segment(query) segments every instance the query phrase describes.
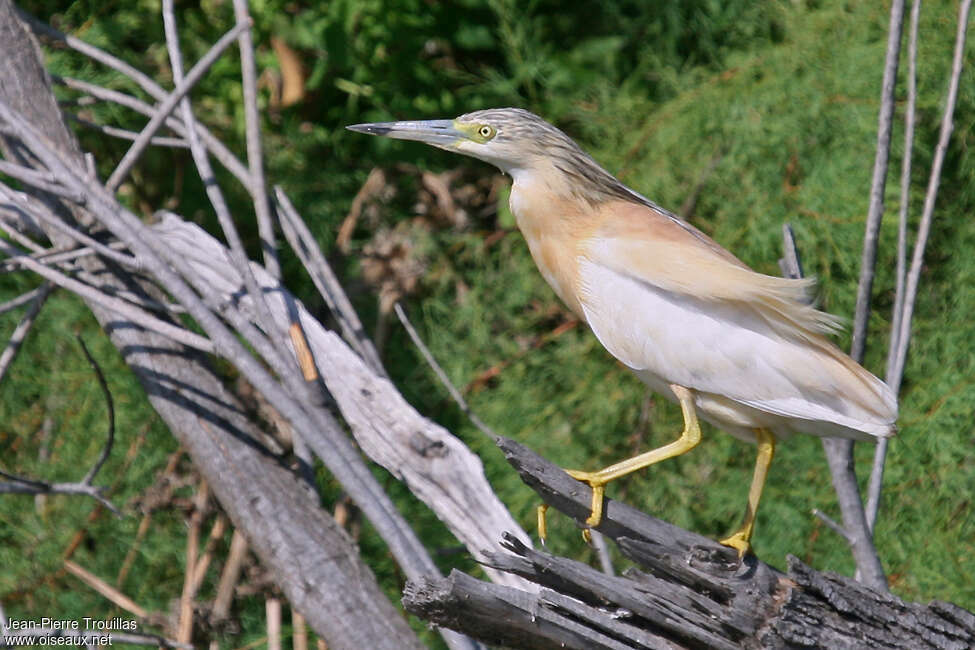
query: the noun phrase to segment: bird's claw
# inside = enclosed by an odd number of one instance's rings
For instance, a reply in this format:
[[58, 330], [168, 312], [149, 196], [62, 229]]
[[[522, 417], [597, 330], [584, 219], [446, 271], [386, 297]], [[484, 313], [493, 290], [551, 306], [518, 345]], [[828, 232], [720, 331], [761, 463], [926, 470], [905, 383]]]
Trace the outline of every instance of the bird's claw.
[[739, 530], [728, 537], [719, 541], [720, 544], [726, 546], [736, 549], [738, 552], [738, 557], [740, 561], [747, 555], [753, 553], [749, 538], [744, 531]]
[[[581, 531], [584, 542], [591, 545], [592, 541], [590, 529], [599, 525], [602, 519], [604, 489], [607, 482], [596, 473], [577, 470], [565, 470], [571, 477], [590, 486], [593, 491], [590, 516], [585, 521], [585, 528]], [[549, 504], [540, 504], [537, 508], [537, 524], [538, 534], [541, 544], [545, 546], [547, 535], [547, 529], [546, 514]]]
[[539, 539], [542, 545], [545, 546], [547, 535], [547, 528], [546, 513], [548, 508], [548, 504], [542, 503], [537, 508], [537, 527]]
[[578, 470], [565, 470], [567, 474], [573, 478], [590, 486], [593, 492], [592, 497], [590, 516], [585, 521], [586, 528], [582, 532], [583, 539], [587, 544], [591, 544], [591, 536], [590, 529], [599, 525], [602, 519], [603, 504], [606, 481], [601, 478], [598, 473], [589, 472]]

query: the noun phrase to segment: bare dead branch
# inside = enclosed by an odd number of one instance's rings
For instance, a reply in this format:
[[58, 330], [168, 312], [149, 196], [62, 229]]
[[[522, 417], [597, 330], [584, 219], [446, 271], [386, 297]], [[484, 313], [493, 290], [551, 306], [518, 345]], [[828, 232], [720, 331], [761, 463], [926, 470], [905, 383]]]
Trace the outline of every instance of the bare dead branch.
[[[150, 399], [195, 460], [214, 481], [220, 498], [235, 522], [251, 534], [257, 555], [272, 569], [289, 599], [305, 611], [314, 627], [337, 645], [395, 648], [419, 647], [414, 635], [379, 591], [374, 576], [358, 557], [349, 542], [303, 491], [297, 491], [292, 473], [256, 451], [244, 441], [259, 438], [235, 397], [224, 389], [201, 356], [141, 328], [121, 327], [108, 332], [148, 391]], [[76, 211], [80, 221], [108, 223], [137, 256], [146, 258], [153, 274], [166, 292], [189, 305], [191, 315], [209, 334], [221, 337], [220, 348], [251, 379], [268, 379], [270, 402], [287, 417], [307, 428], [317, 425], [288, 394], [276, 384], [175, 272], [173, 259], [140, 239], [151, 234], [136, 216], [123, 209], [111, 194], [93, 184], [87, 164], [63, 126], [33, 46], [14, 16], [9, 0], [0, 0], [0, 50], [26, 56], [0, 56], [2, 73], [27, 82], [13, 86], [0, 84], [0, 121], [13, 121], [19, 134], [15, 140], [3, 139], [4, 153], [29, 151], [77, 188], [89, 192], [89, 210]], [[357, 586], [334, 594], [304, 590], [307, 579], [327, 584]], [[97, 304], [89, 303], [102, 325], [112, 321], [112, 315]], [[355, 466], [359, 458], [335, 452], [336, 462]], [[123, 282], [118, 273], [94, 260], [92, 266]], [[21, 118], [31, 107], [31, 120]], [[377, 508], [388, 507], [379, 497]]]
[[[920, 223], [918, 229], [909, 273], [907, 277], [900, 317], [894, 321], [899, 330], [895, 338], [896, 348], [893, 353], [893, 365], [888, 365], [888, 383], [895, 392], [899, 390], [910, 342], [910, 333], [914, 309], [923, 263], [925, 250], [933, 219], [933, 215], [938, 193], [943, 163], [950, 141], [954, 125], [953, 119], [963, 64], [967, 30], [971, 8], [971, 0], [963, 0], [960, 4], [951, 76], [937, 145], [935, 150]], [[880, 439], [876, 450], [868, 490], [867, 520], [872, 530], [879, 508], [888, 443], [888, 439]]]
[[[895, 278], [895, 301], [892, 313], [887, 363], [886, 382], [895, 393], [899, 393], [900, 377], [895, 378], [896, 357], [900, 335], [900, 326], [903, 318], [906, 281], [906, 261], [908, 233], [908, 219], [913, 143], [915, 133], [917, 44], [921, 0], [913, 0], [908, 45], [907, 104], [905, 113], [904, 150], [902, 161], [898, 219], [898, 237]], [[873, 533], [878, 511], [887, 451], [889, 441], [885, 438], [878, 440], [867, 491], [866, 517], [868, 525]]]
[[[0, 229], [15, 242], [25, 248], [34, 252], [45, 251], [43, 246], [21, 232], [21, 229], [32, 230], [32, 226], [37, 224], [37, 220], [33, 218], [19, 206], [4, 202], [0, 207]], [[5, 198], [13, 191], [0, 181], [0, 188]]]
[[[830, 528], [837, 531], [849, 544], [859, 573], [875, 582], [882, 580], [886, 589], [886, 581], [881, 563], [872, 539], [867, 523], [853, 465], [852, 448], [846, 449], [837, 443], [846, 441], [823, 438], [823, 444], [834, 488], [843, 518], [844, 526], [833, 523]], [[796, 279], [803, 277], [801, 261], [795, 242], [794, 234], [789, 224], [783, 224], [784, 256], [779, 262], [785, 276]], [[873, 588], [880, 588], [875, 585], [867, 582]], [[826, 516], [819, 513], [821, 519]]]
[[115, 420], [113, 400], [101, 369], [79, 336], [79, 342], [88, 361], [105, 396], [108, 414], [108, 432], [105, 444], [98, 458], [80, 482], [74, 483], [54, 483], [25, 477], [0, 470], [0, 476], [9, 479], [9, 482], [0, 483], [0, 493], [13, 493], [39, 495], [48, 494], [87, 495], [108, 508], [117, 516], [121, 516], [120, 512], [103, 494], [104, 488], [91, 484], [110, 454], [114, 443]]
[[[150, 118], [156, 114], [156, 108], [130, 95], [81, 80], [53, 75], [52, 81], [71, 89], [86, 93], [96, 99], [118, 104]], [[207, 148], [221, 164], [237, 178], [245, 188], [249, 189], [249, 176], [248, 171], [235, 155], [203, 125], [199, 124], [199, 135]], [[179, 119], [169, 115], [165, 123], [168, 128], [185, 138], [185, 127]], [[149, 87], [156, 92], [148, 92], [159, 101], [168, 95], [162, 88], [154, 84]]]
[[365, 331], [345, 292], [307, 227], [281, 186], [274, 186], [274, 192], [277, 210], [283, 232], [289, 244], [299, 258], [326, 304], [338, 322], [345, 339], [357, 352], [374, 372], [382, 376], [386, 374], [378, 353]]
[[887, 178], [896, 82], [903, 25], [904, 0], [893, 0], [891, 4], [887, 47], [878, 118], [877, 144], [863, 247], [860, 274], [852, 333], [851, 357], [858, 362], [862, 362], [865, 350], [866, 334], [870, 311], [870, 304], [876, 258], [878, 236], [884, 209], [884, 192]]
[[892, 382], [900, 331], [900, 323], [902, 319], [907, 268], [906, 262], [908, 239], [908, 218], [913, 145], [915, 130], [917, 91], [917, 48], [920, 6], [920, 0], [913, 0], [912, 4], [908, 46], [907, 103], [905, 111], [904, 151], [902, 161], [898, 219], [898, 242], [896, 267], [895, 300], [892, 315], [891, 334], [888, 353], [886, 382], [897, 392], [899, 387], [894, 387]]
[[418, 348], [421, 354], [460, 409], [479, 430], [496, 442], [500, 437], [472, 411], [466, 401], [437, 362], [412, 325], [398, 301], [394, 306], [394, 310], [401, 323], [412, 341]]
[[[147, 89], [156, 85], [154, 81], [140, 71], [120, 59], [109, 54], [77, 38], [63, 33], [23, 11], [17, 9], [17, 14], [35, 33], [64, 44], [93, 60], [99, 62], [133, 80], [151, 95]], [[155, 96], [157, 100], [163, 98]]]
[[105, 398], [108, 419], [106, 442], [98, 459], [85, 476], [82, 482], [90, 485], [110, 455], [114, 444], [115, 436], [115, 417], [114, 402], [106, 380], [100, 366], [91, 354], [80, 335], [77, 339], [88, 362], [94, 373]]
[[45, 282], [38, 289], [31, 293], [34, 297], [29, 308], [22, 318], [9, 339], [0, 356], [0, 382], [1, 382], [20, 349], [23, 342], [34, 323], [53, 287], [51, 283]]
[[0, 304], [0, 315], [17, 308], [34, 300], [41, 294], [46, 292], [47, 283], [44, 284], [15, 298]]
[[[238, 38], [241, 60], [241, 69], [244, 109], [245, 109], [245, 131], [247, 155], [250, 172], [253, 199], [265, 268], [276, 279], [281, 279], [281, 271], [277, 253], [277, 246], [263, 166], [263, 158], [260, 131], [260, 120], [257, 96], [257, 77], [251, 29], [242, 32]], [[235, 19], [240, 23], [252, 23], [248, 10], [247, 0], [233, 0]]]
[[110, 191], [116, 191], [123, 180], [149, 144], [150, 140], [181, 99], [191, 90], [223, 52], [243, 30], [250, 28], [248, 23], [241, 23], [236, 25], [215, 43], [210, 49], [193, 67], [183, 80], [177, 84], [175, 89], [157, 108], [156, 113], [124, 156], [105, 184]]
[[222, 513], [218, 513], [206, 542], [194, 569], [192, 592], [197, 593], [201, 587], [213, 558], [214, 549], [221, 540], [227, 525], [227, 521], [226, 516]]
[[[875, 267], [878, 236], [884, 209], [884, 194], [887, 178], [895, 89], [903, 24], [904, 0], [894, 0], [891, 4], [887, 46], [878, 118], [877, 144], [863, 247], [855, 313], [852, 331], [851, 357], [859, 363], [863, 360]], [[880, 561], [873, 544], [857, 482], [853, 460], [853, 442], [848, 440], [824, 438], [822, 442], [846, 529], [853, 541], [852, 549], [857, 566], [857, 578], [875, 589], [887, 590], [887, 582]]]
[[[0, 198], [19, 204], [20, 209], [29, 211], [32, 217], [68, 236], [73, 240], [125, 267], [140, 273], [143, 269], [141, 263], [135, 258], [120, 252], [115, 249], [124, 247], [116, 241], [106, 245], [64, 221], [64, 219], [56, 215], [43, 203], [21, 193], [15, 192], [0, 182]], [[81, 251], [63, 251], [67, 255], [74, 255], [88, 254]], [[49, 259], [46, 263], [51, 263]]]
[[291, 607], [292, 631], [292, 644], [293, 650], [308, 650], [308, 642], [307, 629], [304, 617], [295, 609]]
[[121, 512], [102, 494], [103, 489], [97, 486], [78, 483], [52, 483], [25, 478], [0, 470], [0, 477], [10, 479], [6, 482], [0, 483], [0, 494], [25, 494], [29, 495], [46, 494], [78, 495], [87, 496], [95, 500], [111, 510], [117, 516], [121, 516]]
[[240, 576], [241, 571], [247, 552], [247, 543], [246, 539], [239, 529], [235, 529], [233, 534], [229, 551], [218, 585], [213, 607], [213, 615], [216, 620], [225, 619], [229, 614], [235, 588]]
[[0, 172], [25, 184], [64, 198], [79, 204], [83, 200], [79, 194], [69, 191], [61, 185], [55, 175], [48, 172], [42, 172], [0, 159]]
[[126, 289], [120, 289], [116, 287], [106, 288], [100, 278], [82, 269], [76, 262], [84, 257], [97, 255], [100, 253], [87, 247], [64, 250], [46, 249], [38, 253], [0, 260], [0, 273], [27, 269], [23, 263], [25, 258], [48, 267], [57, 266], [62, 273], [68, 274], [90, 290], [121, 299], [130, 304], [148, 311], [169, 314], [183, 313], [185, 310], [178, 304], [161, 302]]
[[[483, 549], [494, 547], [501, 531], [514, 531], [528, 539], [497, 499], [484, 477], [480, 460], [453, 436], [416, 413], [388, 380], [371, 373], [362, 359], [345, 346], [337, 335], [327, 331], [295, 300], [258, 265], [253, 265], [253, 271], [267, 297], [273, 315], [281, 325], [290, 321], [296, 313], [322, 377], [363, 450], [373, 459], [409, 485], [414, 494], [430, 506], [476, 557]], [[222, 246], [198, 227], [170, 216], [154, 228], [160, 241], [195, 269], [192, 277], [200, 294], [212, 296], [239, 295], [240, 275], [228, 262]], [[330, 468], [334, 462], [320, 432], [312, 432], [307, 439], [313, 450]], [[254, 318], [249, 298], [243, 297], [235, 305], [246, 317]], [[463, 483], [464, 491], [457, 491], [454, 486]], [[359, 507], [364, 506], [352, 495]]]
[[268, 642], [268, 650], [281, 650], [282, 646], [281, 641], [281, 600], [272, 597], [265, 600], [266, 625]]
[[146, 328], [164, 335], [191, 347], [207, 352], [213, 352], [214, 346], [209, 340], [186, 329], [161, 320], [125, 301], [102, 293], [83, 283], [32, 259], [6, 243], [0, 241], [0, 252], [8, 255], [19, 264], [58, 286], [99, 304]]
[[822, 511], [818, 509], [813, 509], [812, 513], [837, 534], [844, 538], [848, 544], [852, 545], [853, 539], [841, 525]]
[[[281, 346], [275, 343], [281, 340], [280, 332], [276, 331], [267, 306], [250, 269], [248, 258], [228, 207], [198, 135], [197, 124], [189, 98], [183, 97], [180, 101], [180, 108], [194, 161], [231, 251], [236, 267], [242, 270], [244, 285], [255, 304], [259, 318], [258, 323], [268, 336], [271, 343], [269, 354], [277, 357], [276, 362], [280, 367], [284, 362]], [[183, 82], [183, 69], [173, 6], [173, 0], [163, 0], [162, 11], [168, 52], [176, 84]], [[238, 24], [249, 26], [252, 22], [246, 14], [238, 19]], [[257, 188], [251, 188], [252, 195], [258, 195]], [[244, 29], [239, 35], [247, 33]]]
[[66, 570], [118, 607], [141, 619], [148, 618], [149, 612], [123, 593], [97, 576], [70, 560], [65, 560], [64, 565]]
[[[175, 271], [193, 275], [185, 260], [157, 238], [145, 236], [145, 227], [139, 219], [119, 205], [113, 196], [96, 186], [88, 187], [72, 167], [61, 160], [61, 153], [48, 148], [43, 138], [36, 135], [31, 124], [0, 102], [0, 118], [20, 133], [21, 142], [30, 147], [41, 161], [80, 189], [89, 192], [89, 203], [94, 214], [139, 257], [146, 260], [147, 268], [168, 291], [187, 308], [188, 312], [213, 340], [224, 358], [231, 359], [252, 384], [259, 387], [274, 407], [307, 437], [316, 436], [324, 446], [316, 451], [350, 493], [356, 492], [356, 501], [374, 524], [408, 574], [415, 572], [427, 573], [436, 569], [428, 554], [339, 429], [333, 418], [323, 408], [312, 408], [296, 403], [294, 395], [303, 395], [303, 389], [290, 392], [274, 381], [264, 368], [242, 345]], [[321, 437], [327, 431], [329, 438]]]
[[609, 576], [615, 575], [615, 571], [613, 566], [609, 548], [604, 535], [598, 531], [590, 531], [590, 536], [592, 544], [596, 552], [600, 567], [603, 573]]
[[[489, 556], [489, 565], [525, 577], [541, 587], [534, 593], [483, 583], [455, 570], [446, 580], [409, 580], [403, 596], [406, 609], [426, 620], [460, 630], [491, 643], [520, 648], [573, 648], [580, 650], [707, 648], [734, 650], [739, 648], [848, 647], [920, 648], [969, 647], [975, 640], [975, 615], [947, 603], [911, 604], [836, 574], [817, 572], [789, 555], [786, 575], [750, 555], [740, 560], [732, 549], [657, 519], [624, 504], [607, 499], [599, 529], [616, 543], [621, 553], [641, 567], [628, 570], [623, 578], [607, 576], [584, 563], [531, 549], [507, 535], [501, 544], [509, 553]], [[498, 443], [523, 480], [547, 502], [582, 524], [591, 509], [591, 489], [568, 476], [563, 470], [513, 440]]]
[[[99, 132], [109, 136], [134, 142], [138, 139], [139, 133], [134, 131], [106, 125], [99, 124], [82, 118], [72, 113], [65, 113], [65, 116], [71, 120], [85, 127]], [[162, 136], [153, 136], [150, 140], [149, 144], [153, 146], [188, 149], [189, 145], [185, 139]]]
[[179, 642], [189, 642], [192, 637], [194, 610], [193, 606], [196, 593], [196, 584], [195, 575], [199, 550], [199, 538], [209, 492], [206, 480], [202, 479], [193, 499], [193, 509], [191, 513], [186, 545], [184, 579], [179, 604], [179, 614], [176, 637]]
[[894, 386], [899, 387], [909, 344], [911, 321], [924, 257], [924, 253], [932, 222], [940, 181], [942, 168], [954, 126], [953, 119], [963, 64], [967, 30], [971, 9], [971, 0], [962, 0], [959, 6], [959, 16], [951, 76], [938, 141], [933, 160], [920, 223], [914, 248], [910, 271], [907, 277], [903, 310], [898, 338], [898, 346], [893, 374]]

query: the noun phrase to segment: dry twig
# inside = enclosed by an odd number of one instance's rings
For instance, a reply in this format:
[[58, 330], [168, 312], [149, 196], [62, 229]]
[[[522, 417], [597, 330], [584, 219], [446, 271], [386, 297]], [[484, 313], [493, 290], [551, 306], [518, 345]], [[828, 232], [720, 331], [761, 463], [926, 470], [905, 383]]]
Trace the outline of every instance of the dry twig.
[[473, 412], [459, 391], [450, 380], [446, 373], [438, 363], [422, 340], [398, 302], [393, 305], [395, 313], [414, 344], [419, 350], [425, 361], [429, 365], [460, 409], [479, 430], [496, 442], [500, 437]]
[[53, 287], [51, 283], [45, 281], [35, 292], [31, 292], [34, 296], [28, 309], [10, 337], [0, 356], [0, 382], [1, 382], [20, 349], [27, 335], [37, 318]]
[[[884, 192], [887, 178], [895, 89], [903, 24], [904, 0], [894, 0], [891, 4], [887, 47], [878, 120], [877, 148], [875, 158], [857, 294], [857, 299], [852, 332], [851, 357], [859, 363], [863, 360], [875, 267], [878, 235], [884, 208]], [[824, 438], [822, 442], [842, 515], [844, 528], [847, 532], [857, 569], [858, 579], [877, 590], [887, 590], [887, 582], [881, 562], [872, 541], [871, 529], [868, 524], [854, 469], [853, 454], [853, 442], [849, 440]]]
[[[963, 64], [967, 30], [971, 8], [971, 0], [962, 0], [959, 7], [955, 46], [947, 97], [925, 197], [923, 210], [914, 247], [910, 271], [907, 277], [900, 314], [894, 318], [894, 324], [899, 330], [893, 337], [891, 345], [893, 364], [888, 366], [888, 383], [895, 392], [899, 391], [910, 340], [910, 331], [927, 241], [929, 235], [939, 188], [942, 168], [954, 126], [953, 119]], [[888, 444], [888, 439], [881, 439], [876, 449], [868, 491], [867, 523], [872, 531], [878, 512]], [[912, 25], [912, 39], [914, 30]]]
[[66, 570], [118, 607], [141, 619], [148, 618], [149, 612], [119, 590], [71, 560], [64, 560], [64, 566]]
[[113, 400], [101, 369], [89, 352], [83, 341], [79, 338], [79, 342], [85, 355], [95, 374], [106, 401], [108, 417], [108, 431], [105, 444], [98, 458], [80, 482], [72, 483], [52, 483], [21, 476], [0, 470], [0, 476], [9, 480], [0, 484], [0, 494], [6, 493], [27, 494], [72, 494], [89, 496], [112, 511], [116, 516], [121, 516], [120, 512], [103, 494], [104, 488], [91, 484], [110, 454], [114, 443], [115, 420]]

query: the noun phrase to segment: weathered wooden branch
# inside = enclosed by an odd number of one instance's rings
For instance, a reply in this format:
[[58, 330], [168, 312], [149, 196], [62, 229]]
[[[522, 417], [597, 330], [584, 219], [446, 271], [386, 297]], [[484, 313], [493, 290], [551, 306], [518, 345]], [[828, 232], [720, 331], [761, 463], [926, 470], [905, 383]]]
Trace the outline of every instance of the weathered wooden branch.
[[[258, 264], [252, 263], [251, 268], [277, 329], [286, 329], [293, 320], [300, 326], [322, 378], [364, 452], [405, 483], [417, 497], [425, 502], [475, 556], [484, 549], [495, 547], [502, 532], [510, 531], [526, 542], [527, 537], [494, 493], [486, 479], [480, 459], [448, 431], [416, 412], [389, 380], [373, 372], [364, 360], [355, 354], [337, 333], [326, 330], [280, 283]], [[241, 273], [231, 261], [229, 250], [198, 226], [168, 213], [152, 230], [166, 246], [177, 252], [195, 271], [192, 276], [195, 289], [227, 305], [227, 309], [239, 310], [244, 318], [257, 320], [256, 308], [249, 294], [244, 291]], [[489, 570], [492, 579], [509, 585], [530, 589], [530, 584], [509, 574]], [[313, 433], [307, 441], [315, 451], [321, 449], [320, 436]]]
[[[292, 604], [302, 610], [312, 627], [335, 647], [421, 647], [413, 632], [380, 590], [370, 569], [364, 565], [348, 535], [311, 498], [289, 469], [260, 447], [258, 429], [203, 356], [98, 304], [87, 303], [145, 389], [153, 405], [203, 473], [236, 526], [246, 533], [253, 549], [274, 575]], [[35, 144], [54, 148], [80, 174], [86, 169], [84, 158], [64, 123], [41, 63], [39, 48], [19, 20], [10, 0], [0, 0], [0, 101], [22, 115], [30, 115], [31, 126], [43, 135]], [[158, 290], [94, 256], [81, 261], [89, 272], [100, 274], [104, 287], [139, 292], [149, 299], [159, 299]], [[92, 224], [93, 214], [39, 191], [33, 194], [69, 223]], [[5, 159], [29, 166], [37, 162], [17, 139], [7, 135], [0, 138]], [[50, 227], [46, 233], [55, 244], [71, 244], [70, 238]]]
[[[619, 577], [608, 576], [581, 562], [530, 549], [509, 535], [503, 545], [515, 555], [490, 555], [492, 566], [525, 577], [542, 587], [537, 594], [485, 583], [455, 571], [447, 579], [409, 581], [403, 601], [408, 611], [430, 621], [487, 641], [517, 648], [577, 648], [581, 649], [662, 648], [831, 648], [961, 649], [975, 647], [975, 615], [954, 605], [936, 601], [926, 605], [909, 603], [836, 574], [817, 572], [790, 555], [786, 574], [751, 556], [739, 562], [736, 552], [711, 540], [649, 516], [608, 498], [599, 530], [616, 542], [621, 553], [638, 565]], [[591, 489], [516, 442], [504, 439], [498, 444], [523, 478], [549, 504], [581, 522], [589, 515]]]

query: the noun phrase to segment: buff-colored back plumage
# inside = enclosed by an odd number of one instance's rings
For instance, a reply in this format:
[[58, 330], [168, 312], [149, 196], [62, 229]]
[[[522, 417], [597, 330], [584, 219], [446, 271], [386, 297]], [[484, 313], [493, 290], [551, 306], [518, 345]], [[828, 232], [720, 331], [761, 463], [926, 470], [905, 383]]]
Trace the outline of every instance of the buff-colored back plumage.
[[557, 128], [521, 109], [491, 109], [461, 116], [458, 121], [491, 124], [498, 132], [482, 153], [464, 151], [494, 163], [514, 177], [510, 204], [540, 270], [562, 299], [588, 322], [604, 346], [659, 391], [672, 383], [696, 390], [703, 415], [730, 430], [764, 426], [784, 435], [791, 431], [852, 437], [892, 435], [897, 411], [896, 398], [886, 385], [838, 349], [826, 336], [840, 327], [840, 320], [814, 307], [812, 279], [793, 280], [756, 273], [699, 230], [622, 184]]

